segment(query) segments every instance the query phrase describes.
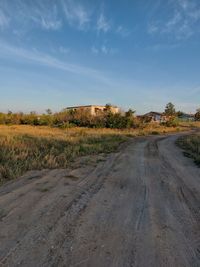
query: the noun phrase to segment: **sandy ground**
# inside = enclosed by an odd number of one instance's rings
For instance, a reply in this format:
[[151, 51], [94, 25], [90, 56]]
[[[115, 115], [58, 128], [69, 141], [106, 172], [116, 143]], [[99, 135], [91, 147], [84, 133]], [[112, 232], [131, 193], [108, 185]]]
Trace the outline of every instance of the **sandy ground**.
[[190, 159], [184, 158], [181, 151], [173, 143], [179, 135], [137, 138], [123, 146], [120, 151], [105, 157], [95, 158], [90, 162], [79, 164], [75, 170], [47, 170], [30, 172], [16, 182], [8, 183], [0, 188], [0, 266], [26, 266], [30, 267], [51, 266], [60, 266], [73, 267], [77, 266], [92, 267], [124, 267], [135, 266], [142, 267], [169, 266], [180, 267], [189, 266], [196, 267], [200, 265], [200, 168], [196, 167]]

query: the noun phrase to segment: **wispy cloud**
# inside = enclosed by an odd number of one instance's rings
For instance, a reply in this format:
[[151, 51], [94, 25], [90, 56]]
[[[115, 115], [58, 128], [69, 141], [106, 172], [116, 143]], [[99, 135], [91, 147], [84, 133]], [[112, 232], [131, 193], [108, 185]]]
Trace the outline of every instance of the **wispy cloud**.
[[118, 52], [117, 49], [111, 48], [105, 45], [102, 45], [101, 48], [101, 52], [106, 55], [108, 54], [113, 55], [117, 53]]
[[86, 29], [87, 26], [90, 21], [91, 12], [88, 10], [82, 5], [79, 2], [70, 0], [62, 0], [62, 4], [65, 15], [66, 18], [70, 25], [72, 25], [76, 26], [80, 29]]
[[91, 50], [93, 54], [97, 55], [98, 53], [99, 55], [99, 49], [94, 46], [92, 46]]
[[130, 35], [131, 33], [128, 29], [121, 25], [117, 27], [116, 32], [118, 34], [123, 37], [126, 37]]
[[178, 43], [171, 43], [173, 44], [169, 43], [161, 43], [159, 44], [158, 42], [158, 44], [147, 47], [147, 50], [150, 50], [155, 52], [162, 51], [173, 50], [179, 48], [180, 44]]
[[41, 25], [43, 29], [48, 30], [57, 30], [61, 28], [62, 24], [61, 20], [57, 19], [55, 13], [52, 13], [55, 15], [50, 14], [50, 15], [46, 17], [42, 15], [40, 17], [39, 22]]
[[[30, 18], [31, 20], [42, 27], [43, 29], [48, 30], [57, 30], [61, 28], [62, 24], [62, 23], [61, 19], [59, 19], [57, 7], [55, 4], [50, 6], [50, 7], [45, 5], [44, 2], [35, 2], [35, 5], [31, 8], [28, 4], [24, 5], [24, 17], [25, 15], [27, 20], [28, 19]], [[27, 13], [27, 16], [30, 11], [29, 17], [26, 16], [26, 15]]]
[[20, 61], [24, 61], [31, 64], [36, 64], [47, 67], [72, 73], [79, 75], [87, 76], [89, 78], [98, 80], [100, 82], [104, 83], [108, 85], [112, 85], [113, 83], [110, 79], [106, 77], [105, 73], [102, 73], [102, 72], [95, 69], [84, 66], [63, 61], [51, 56], [52, 55], [45, 54], [40, 52], [36, 49], [29, 50], [12, 46], [9, 45], [4, 43], [0, 43], [0, 57], [3, 58], [9, 58], [12, 60], [22, 62]]
[[102, 31], [103, 32], [108, 32], [111, 28], [111, 24], [109, 20], [107, 20], [107, 19], [103, 13], [100, 13], [100, 15], [97, 21], [97, 28], [98, 32]]
[[168, 21], [167, 22], [165, 25], [166, 26], [163, 30], [163, 31], [170, 32], [174, 29], [173, 28], [177, 26], [181, 21], [182, 20], [182, 16], [180, 12], [179, 11], [175, 11], [173, 17]]
[[113, 55], [117, 53], [118, 52], [117, 49], [112, 48], [107, 46], [108, 45], [103, 44], [103, 45], [96, 47], [97, 46], [92, 46], [91, 50], [93, 54], [97, 55], [100, 54], [109, 55]]
[[54, 21], [48, 20], [44, 18], [41, 18], [41, 19], [40, 23], [43, 29], [48, 30], [57, 30], [57, 29], [61, 28], [61, 21]]
[[170, 10], [172, 10], [172, 15], [170, 15], [168, 19], [161, 18], [154, 20], [151, 21], [148, 26], [148, 33], [151, 34], [167, 34], [172, 36], [179, 40], [186, 39], [198, 32], [199, 32], [200, 20], [200, 7], [198, 4], [198, 0], [174, 0], [172, 1], [170, 0], [166, 3], [169, 3], [168, 8]]
[[7, 26], [9, 25], [10, 18], [9, 20], [8, 16], [6, 16], [4, 12], [0, 9], [0, 29], [4, 29], [8, 27]]
[[99, 9], [97, 5], [89, 5], [86, 1], [76, 0], [43, 0], [45, 1], [37, 0], [32, 1], [20, 0], [12, 1], [0, 0], [0, 30], [4, 30], [10, 24], [12, 27], [12, 31], [16, 36], [21, 37], [35, 28], [39, 28], [46, 31], [57, 31], [68, 24], [75, 29], [94, 32], [103, 33], [111, 32], [120, 35], [121, 37], [125, 37], [129, 36], [131, 32], [123, 25], [119, 24], [115, 24], [111, 17], [108, 18], [105, 14], [104, 9], [105, 7]]
[[159, 26], [156, 24], [158, 23], [152, 22], [148, 25], [148, 29], [147, 30], [149, 34], [153, 34], [159, 31]]
[[68, 54], [70, 51], [70, 49], [62, 46], [59, 47], [59, 52], [63, 54]]
[[[19, 26], [24, 29], [25, 28], [41, 27], [41, 29], [48, 30], [59, 30], [62, 26], [62, 22], [60, 18], [59, 18], [57, 5], [52, 2], [42, 1], [37, 0], [33, 1], [25, 1], [21, 0], [15, 1], [11, 3], [11, 1], [2, 1], [0, 4], [0, 25], [7, 25], [9, 21], [11, 23], [14, 30], [16, 25], [19, 29]], [[9, 15], [6, 18], [5, 13]]]
[[105, 45], [102, 45], [101, 49], [102, 53], [107, 54], [108, 54], [109, 50]]

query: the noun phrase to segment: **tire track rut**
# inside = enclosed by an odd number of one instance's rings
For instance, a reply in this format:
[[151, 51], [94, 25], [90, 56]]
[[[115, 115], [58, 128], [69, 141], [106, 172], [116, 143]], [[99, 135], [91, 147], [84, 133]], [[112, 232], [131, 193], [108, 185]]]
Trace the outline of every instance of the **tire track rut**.
[[108, 156], [104, 162], [100, 162], [96, 167], [90, 166], [84, 166], [71, 172], [64, 170], [44, 171], [40, 174], [33, 172], [15, 183], [10, 183], [0, 188], [0, 208], [5, 214], [0, 223], [0, 258], [1, 266], [14, 266], [43, 267], [47, 266], [118, 267], [184, 266], [200, 266], [200, 227], [200, 170], [188, 159], [184, 158], [181, 151], [173, 144], [179, 135], [170, 136], [146, 137], [136, 138], [125, 146], [121, 148], [120, 152]]

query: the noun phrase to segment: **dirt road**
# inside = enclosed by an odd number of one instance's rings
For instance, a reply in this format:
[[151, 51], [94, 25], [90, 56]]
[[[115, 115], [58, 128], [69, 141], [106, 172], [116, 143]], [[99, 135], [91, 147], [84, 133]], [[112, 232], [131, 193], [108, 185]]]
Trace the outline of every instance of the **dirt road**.
[[169, 266], [180, 267], [189, 266], [196, 267], [200, 265], [200, 169], [195, 166], [191, 160], [183, 157], [181, 151], [173, 144], [178, 135], [174, 135], [166, 137], [150, 137], [138, 138], [128, 143], [117, 153], [95, 160], [97, 164], [91, 163], [73, 170], [58, 170], [34, 172], [30, 172], [17, 182], [8, 184], [0, 188], [0, 266], [26, 266], [30, 267], [51, 266], [60, 266], [73, 267], [77, 266], [92, 267], [125, 267], [135, 266], [142, 267]]

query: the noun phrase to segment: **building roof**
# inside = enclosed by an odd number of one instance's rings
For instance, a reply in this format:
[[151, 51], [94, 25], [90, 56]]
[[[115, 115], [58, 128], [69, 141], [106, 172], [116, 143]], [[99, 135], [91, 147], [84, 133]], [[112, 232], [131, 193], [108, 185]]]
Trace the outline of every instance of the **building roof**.
[[190, 119], [188, 118], [194, 118], [196, 116], [193, 114], [187, 114], [185, 113], [181, 115], [178, 117], [183, 119], [186, 118]]
[[149, 112], [143, 115], [146, 116], [150, 116], [157, 115], [162, 116], [163, 114], [163, 113], [151, 111], [152, 112]]
[[[86, 108], [89, 107], [87, 108], [92, 107], [100, 107], [104, 108], [107, 106], [105, 105], [82, 105], [80, 106], [75, 106], [67, 107], [66, 109], [81, 108]], [[111, 105], [110, 107], [115, 108], [119, 108], [116, 106]]]

